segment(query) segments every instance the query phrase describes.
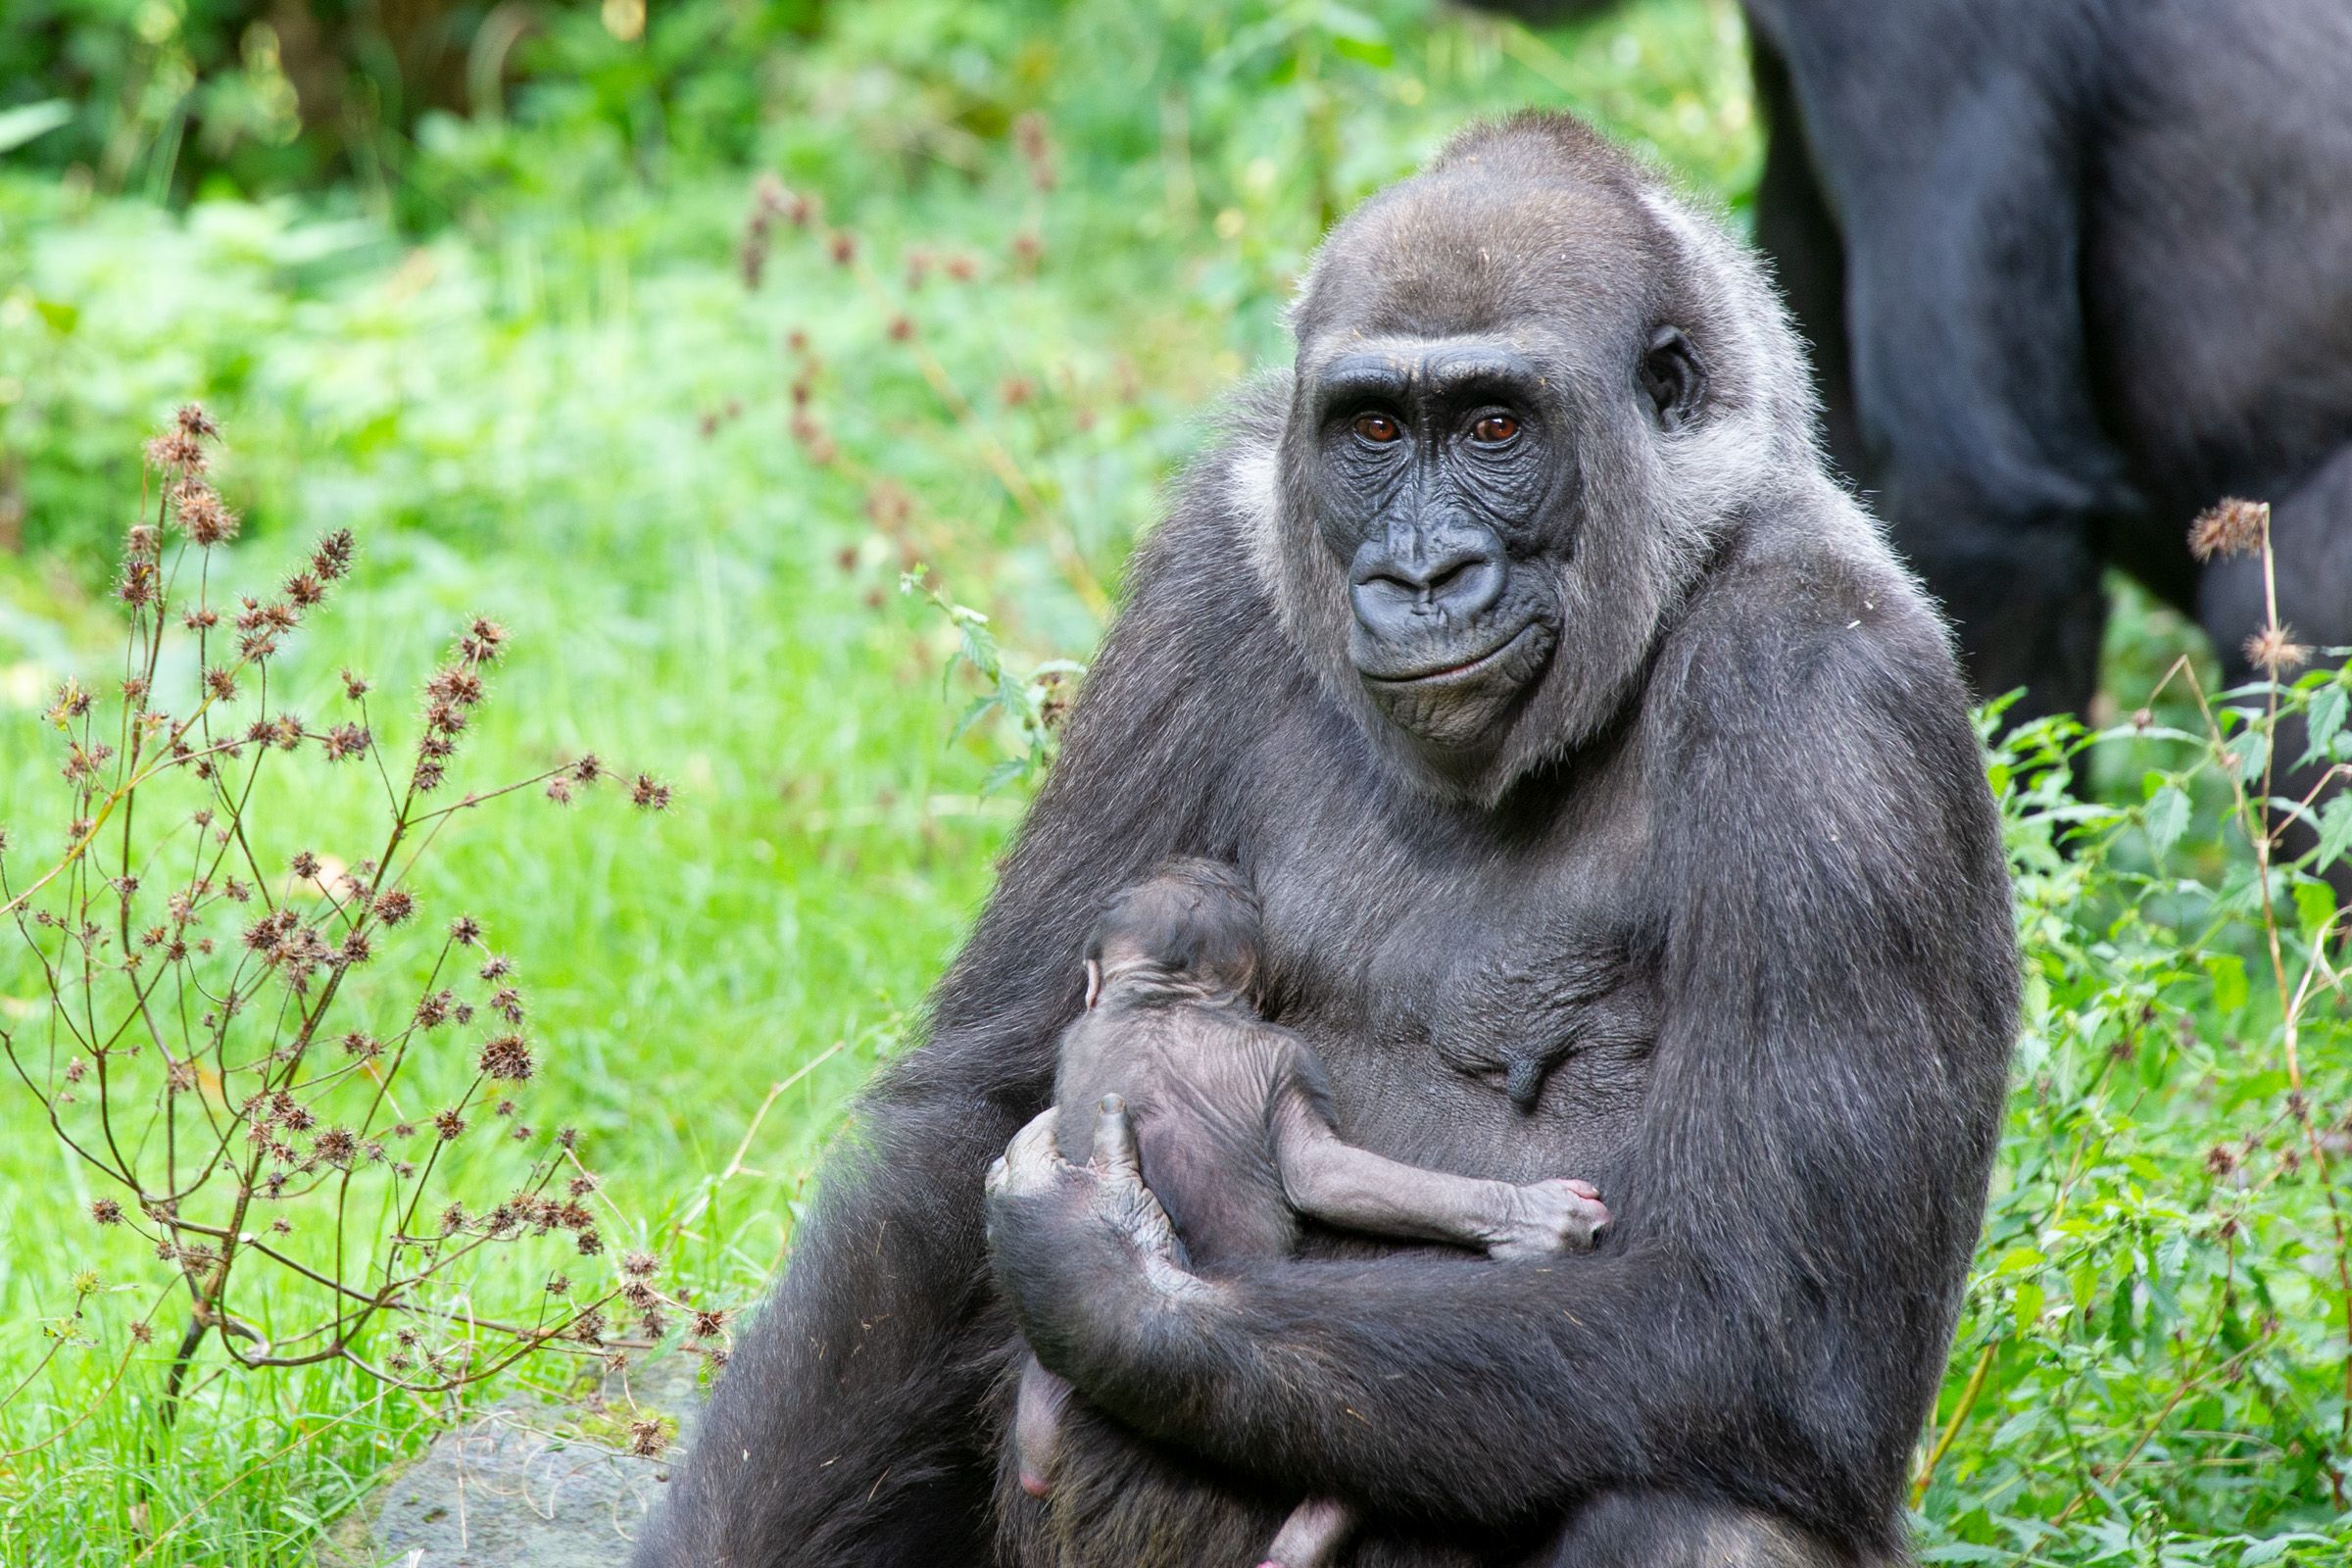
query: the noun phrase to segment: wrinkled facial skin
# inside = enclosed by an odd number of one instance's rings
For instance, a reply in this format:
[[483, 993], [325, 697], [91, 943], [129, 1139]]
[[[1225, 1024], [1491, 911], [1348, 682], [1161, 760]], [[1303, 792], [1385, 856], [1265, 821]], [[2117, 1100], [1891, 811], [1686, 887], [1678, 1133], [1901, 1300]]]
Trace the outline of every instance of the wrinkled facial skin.
[[1544, 673], [1563, 629], [1553, 563], [1569, 546], [1557, 524], [1576, 481], [1574, 448], [1559, 405], [1537, 367], [1509, 345], [1480, 339], [1403, 340], [1352, 349], [1318, 366], [1303, 391], [1314, 435], [1312, 487], [1317, 531], [1346, 572], [1352, 617], [1348, 657], [1378, 710], [1442, 770], [1473, 767], [1498, 744], [1521, 698]]

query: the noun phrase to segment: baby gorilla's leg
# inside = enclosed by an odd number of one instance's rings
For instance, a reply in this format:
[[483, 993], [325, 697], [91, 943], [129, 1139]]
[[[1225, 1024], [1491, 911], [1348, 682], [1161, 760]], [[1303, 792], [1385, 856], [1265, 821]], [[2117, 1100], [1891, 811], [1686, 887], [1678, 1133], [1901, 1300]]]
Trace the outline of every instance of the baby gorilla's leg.
[[1032, 1354], [1027, 1360], [1018, 1390], [1013, 1432], [1021, 1487], [1030, 1496], [1044, 1498], [1051, 1494], [1051, 1472], [1062, 1412], [1073, 1387], [1065, 1380], [1044, 1368]]
[[1310, 1498], [1298, 1504], [1284, 1523], [1268, 1550], [1268, 1559], [1259, 1568], [1327, 1568], [1355, 1526], [1355, 1516], [1346, 1503], [1333, 1499]]

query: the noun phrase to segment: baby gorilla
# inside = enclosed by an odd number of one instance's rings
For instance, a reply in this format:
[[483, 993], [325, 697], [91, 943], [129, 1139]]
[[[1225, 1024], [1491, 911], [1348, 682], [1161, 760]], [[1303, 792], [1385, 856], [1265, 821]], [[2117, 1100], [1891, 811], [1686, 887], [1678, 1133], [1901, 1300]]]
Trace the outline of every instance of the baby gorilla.
[[[1203, 859], [1174, 859], [1109, 901], [1086, 947], [1086, 1009], [1059, 1037], [1055, 1140], [1065, 1159], [1086, 1162], [1103, 1141], [1133, 1136], [1144, 1181], [1165, 1209], [1194, 1268], [1212, 1274], [1222, 1260], [1287, 1255], [1298, 1244], [1301, 1214], [1355, 1232], [1481, 1249], [1496, 1259], [1534, 1258], [1590, 1247], [1609, 1216], [1592, 1185], [1559, 1178], [1522, 1186], [1424, 1170], [1349, 1146], [1338, 1138], [1319, 1060], [1302, 1038], [1263, 1021], [1254, 1009], [1259, 932], [1256, 900], [1237, 870]], [[1059, 1418], [1072, 1387], [1030, 1357], [1018, 1391], [1014, 1437], [1023, 1490], [1046, 1497]], [[1268, 1551], [1278, 1568], [1324, 1568], [1354, 1525], [1353, 1513], [1340, 1500], [1309, 1498], [1292, 1512]]]

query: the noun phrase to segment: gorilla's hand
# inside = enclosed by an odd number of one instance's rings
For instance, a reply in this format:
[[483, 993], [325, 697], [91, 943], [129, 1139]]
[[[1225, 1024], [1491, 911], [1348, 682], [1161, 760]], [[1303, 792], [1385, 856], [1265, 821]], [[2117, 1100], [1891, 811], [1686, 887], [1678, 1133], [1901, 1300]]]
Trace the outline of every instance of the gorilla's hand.
[[1489, 1256], [1502, 1261], [1549, 1257], [1562, 1252], [1591, 1250], [1611, 1217], [1595, 1187], [1576, 1179], [1550, 1179], [1513, 1189], [1508, 1222], [1488, 1244]]
[[1162, 1205], [1143, 1183], [1132, 1126], [1119, 1096], [1105, 1096], [1097, 1122], [1093, 1162], [1077, 1165], [1060, 1156], [1055, 1137], [1056, 1110], [1049, 1109], [1024, 1126], [986, 1174], [984, 1210], [992, 1262], [1032, 1348], [1049, 1368], [1085, 1385], [1067, 1366], [1067, 1346], [1074, 1333], [1085, 1338], [1082, 1316], [1109, 1311], [1136, 1313], [1206, 1298], [1212, 1289], [1187, 1269], [1189, 1260]]

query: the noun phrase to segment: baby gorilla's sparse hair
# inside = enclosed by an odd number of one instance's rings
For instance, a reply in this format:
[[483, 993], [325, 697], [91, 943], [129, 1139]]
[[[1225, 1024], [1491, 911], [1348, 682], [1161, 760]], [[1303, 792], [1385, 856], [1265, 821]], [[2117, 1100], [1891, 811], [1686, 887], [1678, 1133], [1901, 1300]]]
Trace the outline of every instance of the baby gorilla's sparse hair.
[[1084, 955], [1089, 964], [1117, 970], [1135, 964], [1231, 989], [1246, 996], [1253, 994], [1257, 977], [1260, 930], [1258, 902], [1247, 879], [1235, 867], [1200, 858], [1177, 858], [1156, 864], [1144, 880], [1124, 888], [1107, 901], [1089, 937]]

